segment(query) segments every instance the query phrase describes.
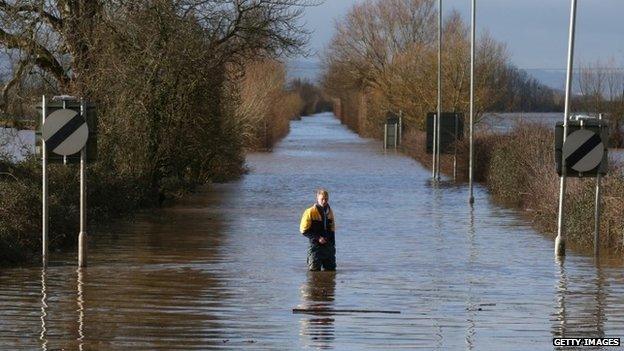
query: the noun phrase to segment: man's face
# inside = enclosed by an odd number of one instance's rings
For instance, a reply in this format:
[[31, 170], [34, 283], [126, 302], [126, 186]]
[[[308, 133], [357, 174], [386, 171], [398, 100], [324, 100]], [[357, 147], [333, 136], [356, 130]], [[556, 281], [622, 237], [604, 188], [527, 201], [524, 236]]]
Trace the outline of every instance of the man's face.
[[322, 194], [317, 194], [317, 203], [322, 206], [326, 206], [328, 202], [328, 196], [324, 194], [320, 193]]

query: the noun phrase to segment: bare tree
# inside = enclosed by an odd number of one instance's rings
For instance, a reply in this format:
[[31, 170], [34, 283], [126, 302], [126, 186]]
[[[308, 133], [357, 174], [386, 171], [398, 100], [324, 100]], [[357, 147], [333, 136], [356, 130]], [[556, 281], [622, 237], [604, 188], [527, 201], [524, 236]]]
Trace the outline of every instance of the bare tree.
[[[89, 95], [83, 79], [84, 74], [92, 69], [98, 50], [94, 31], [104, 23], [112, 26], [114, 31], [124, 31], [117, 21], [112, 20], [154, 5], [156, 1], [93, 0], [1, 0], [0, 5], [0, 45], [9, 53], [17, 53], [12, 74], [3, 85], [1, 107], [6, 107], [7, 97], [10, 91], [27, 73], [38, 70], [52, 77], [56, 89], [81, 95]], [[209, 52], [214, 55], [213, 63], [220, 65], [230, 62], [238, 62], [251, 56], [272, 57], [302, 53], [308, 34], [298, 23], [304, 7], [314, 5], [314, 0], [169, 0], [168, 4], [180, 18], [197, 20], [204, 29]]]
[[89, 40], [98, 17], [102, 5], [100, 1], [88, 0], [69, 1], [65, 0], [54, 1], [38, 0], [18, 0], [14, 1], [0, 1], [0, 42], [5, 49], [17, 51], [19, 55], [13, 75], [3, 87], [3, 103], [6, 103], [6, 97], [8, 92], [24, 74], [35, 67], [54, 77], [60, 88], [81, 90], [80, 82], [82, 72], [88, 69], [91, 61], [89, 56], [91, 44]]
[[[423, 128], [426, 113], [434, 109], [437, 103], [437, 42], [436, 38], [437, 16], [434, 0], [405, 0], [377, 1], [370, 0], [354, 7], [342, 22], [336, 24], [336, 33], [324, 55], [325, 76], [323, 85], [329, 94], [341, 100], [342, 109], [357, 111], [357, 115], [366, 119], [366, 123], [374, 130], [371, 134], [379, 133], [379, 126], [387, 111], [404, 111], [406, 126]], [[457, 11], [446, 17], [443, 27], [444, 45], [442, 49], [443, 75], [443, 93], [442, 102], [444, 110], [467, 111], [469, 103], [469, 51], [468, 28]], [[477, 55], [476, 105], [478, 114], [494, 105], [502, 95], [505, 81], [504, 71], [508, 64], [508, 56], [504, 45], [495, 41], [486, 33], [479, 40]], [[350, 108], [349, 104], [356, 104], [358, 108]], [[353, 94], [363, 96], [355, 99]]]
[[624, 118], [624, 71], [618, 69], [613, 58], [604, 63], [598, 61], [591, 63], [586, 63], [581, 65], [579, 76], [579, 87], [581, 95], [578, 99], [580, 107], [584, 112], [595, 113], [604, 113], [611, 123], [612, 129], [612, 145], [618, 147], [624, 143], [623, 131], [621, 129]]

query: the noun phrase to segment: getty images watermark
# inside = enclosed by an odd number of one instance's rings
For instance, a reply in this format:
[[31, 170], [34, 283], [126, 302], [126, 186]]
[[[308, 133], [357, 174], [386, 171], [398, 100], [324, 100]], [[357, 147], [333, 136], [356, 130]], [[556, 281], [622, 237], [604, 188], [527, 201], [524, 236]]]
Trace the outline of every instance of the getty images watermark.
[[564, 347], [585, 347], [606, 346], [620, 346], [620, 338], [553, 338], [553, 346]]

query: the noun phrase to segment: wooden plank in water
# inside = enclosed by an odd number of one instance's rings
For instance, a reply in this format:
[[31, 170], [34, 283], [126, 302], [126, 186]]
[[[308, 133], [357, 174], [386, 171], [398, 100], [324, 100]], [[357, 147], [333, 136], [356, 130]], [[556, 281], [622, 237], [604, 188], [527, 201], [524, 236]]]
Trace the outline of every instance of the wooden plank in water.
[[293, 314], [324, 314], [347, 313], [369, 313], [392, 314], [400, 314], [402, 311], [384, 310], [379, 310], [357, 309], [341, 309], [319, 308], [293, 308]]

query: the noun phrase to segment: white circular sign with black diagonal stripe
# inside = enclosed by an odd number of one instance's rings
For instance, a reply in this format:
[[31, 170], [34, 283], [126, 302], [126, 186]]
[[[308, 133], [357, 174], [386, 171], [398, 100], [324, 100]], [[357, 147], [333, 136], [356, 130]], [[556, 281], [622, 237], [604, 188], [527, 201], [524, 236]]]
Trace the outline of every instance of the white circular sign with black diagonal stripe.
[[50, 114], [45, 120], [43, 126], [42, 136], [45, 142], [47, 148], [56, 154], [65, 156], [74, 154], [80, 151], [85, 145], [87, 141], [89, 133], [87, 124], [83, 117], [76, 111], [68, 109], [60, 109]]
[[578, 172], [587, 172], [597, 167], [602, 161], [604, 153], [604, 145], [599, 135], [587, 129], [582, 129], [574, 132], [567, 136], [566, 140], [563, 146], [563, 156], [565, 159], [566, 165]]

